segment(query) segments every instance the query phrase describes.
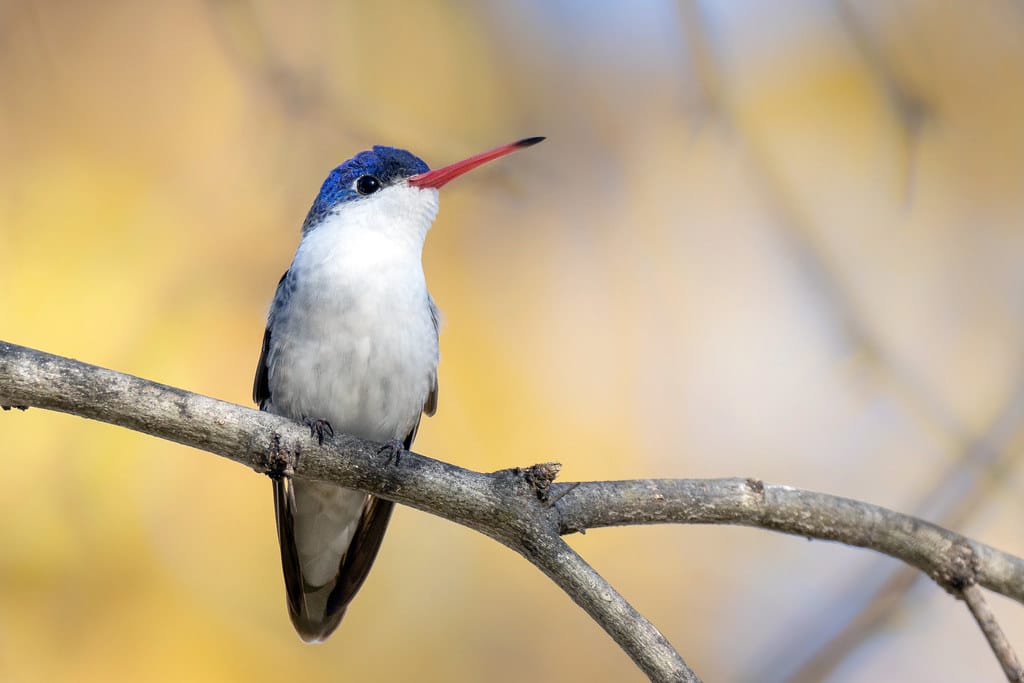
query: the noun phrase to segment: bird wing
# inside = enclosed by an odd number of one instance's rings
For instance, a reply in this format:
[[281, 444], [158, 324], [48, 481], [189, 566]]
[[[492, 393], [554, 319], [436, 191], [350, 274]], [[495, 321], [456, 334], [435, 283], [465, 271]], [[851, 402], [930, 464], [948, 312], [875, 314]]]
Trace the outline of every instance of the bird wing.
[[[432, 378], [432, 386], [424, 405], [422, 412], [428, 416], [432, 416], [436, 413], [438, 398], [438, 381], [435, 367], [435, 372]], [[439, 337], [441, 322], [441, 313], [428, 291], [427, 297], [429, 310], [435, 333]], [[414, 438], [418, 426], [418, 421], [412, 432]]]
[[281, 277], [275, 291], [275, 296], [270, 310], [254, 379], [253, 394], [253, 400], [259, 406], [260, 410], [264, 410], [266, 402], [270, 399], [269, 376], [269, 352], [271, 341], [271, 331], [276, 310], [283, 302], [287, 295], [286, 280], [290, 271], [286, 271]]
[[[433, 379], [432, 387], [430, 393], [429, 393], [423, 408], [423, 413], [429, 416], [433, 416], [435, 413], [437, 408], [438, 394], [438, 387], [436, 375]], [[415, 436], [415, 428], [413, 433]]]

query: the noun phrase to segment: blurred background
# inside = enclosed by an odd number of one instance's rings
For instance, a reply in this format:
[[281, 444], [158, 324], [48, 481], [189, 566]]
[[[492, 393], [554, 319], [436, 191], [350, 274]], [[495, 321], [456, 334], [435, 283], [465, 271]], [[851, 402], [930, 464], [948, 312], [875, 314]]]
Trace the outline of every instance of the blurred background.
[[[920, 515], [1021, 555], [1024, 435], [1024, 12], [1020, 3], [838, 0], [582, 2], [301, 2], [64, 3], [0, 2], [0, 337], [246, 405], [273, 287], [291, 259], [305, 213], [329, 169], [373, 143], [409, 148], [435, 167], [527, 135], [547, 135], [546, 143], [488, 166], [447, 187], [423, 256], [429, 285], [444, 313], [439, 413], [422, 424], [415, 450], [482, 471], [558, 459], [565, 479], [749, 476], [861, 499]], [[477, 534], [409, 509], [398, 509], [374, 570], [335, 637], [322, 646], [302, 646], [287, 619], [268, 480], [228, 461], [113, 427], [33, 409], [0, 415], [5, 491], [0, 497], [0, 680], [9, 681], [209, 680], [640, 681], [642, 675], [591, 620], [524, 559]], [[1001, 672], [964, 606], [888, 559], [860, 550], [737, 528], [651, 527], [592, 531], [569, 541], [667, 635], [707, 681], [999, 680]], [[1024, 647], [1024, 608], [995, 595], [991, 601], [1012, 642]]]

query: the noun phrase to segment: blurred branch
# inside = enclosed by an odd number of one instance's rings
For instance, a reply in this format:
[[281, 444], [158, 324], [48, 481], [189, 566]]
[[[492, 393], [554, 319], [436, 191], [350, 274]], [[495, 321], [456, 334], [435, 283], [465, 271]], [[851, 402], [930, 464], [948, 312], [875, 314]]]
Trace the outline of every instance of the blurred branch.
[[858, 501], [745, 479], [693, 480], [641, 480], [553, 484], [559, 465], [549, 464], [483, 474], [408, 452], [395, 465], [378, 444], [342, 434], [319, 445], [301, 424], [276, 416], [35, 350], [0, 342], [0, 405], [45, 408], [122, 426], [220, 455], [272, 476], [286, 475], [329, 482], [366, 491], [470, 527], [519, 552], [554, 581], [611, 635], [652, 681], [695, 681], [699, 680], [663, 636], [559, 537], [597, 527], [665, 523], [737, 524], [869, 548], [901, 560], [925, 572], [947, 590], [957, 595], [966, 586], [978, 584], [1024, 603], [1024, 560], [922, 520]]
[[1016, 654], [995, 618], [980, 589], [976, 584], [969, 584], [961, 591], [961, 595], [989, 643], [990, 647], [1000, 663], [1008, 680], [1012, 683], [1017, 683], [1024, 680], [1024, 670]]
[[[210, 25], [228, 63], [236, 72], [242, 82], [268, 98], [288, 118], [300, 121], [304, 127], [315, 127], [315, 133], [306, 130], [306, 138], [330, 141], [339, 136], [356, 144], [368, 144], [387, 139], [405, 125], [401, 120], [393, 120], [394, 111], [379, 103], [377, 98], [357, 98], [351, 94], [352, 84], [343, 69], [329, 69], [321, 64], [299, 64], [274, 42], [273, 17], [265, 16], [271, 11], [248, 0], [206, 0]], [[440, 144], [435, 140], [433, 152], [443, 157], [471, 154], [455, 145]], [[464, 17], [468, 16], [473, 6], [468, 6], [460, 10]], [[503, 171], [499, 169], [490, 173], [500, 176]]]
[[681, 0], [679, 4], [680, 28], [684, 43], [689, 47], [687, 54], [693, 79], [684, 79], [684, 85], [692, 82], [691, 91], [687, 98], [687, 105], [692, 122], [693, 134], [698, 135], [707, 123], [713, 121], [725, 122], [731, 126], [721, 100], [719, 73], [713, 55], [713, 51], [707, 43], [707, 34], [704, 30], [704, 19], [699, 0]]
[[228, 60], [233, 63], [239, 74], [268, 94], [281, 108], [285, 115], [319, 125], [325, 135], [343, 135], [355, 139], [374, 139], [379, 136], [365, 122], [374, 120], [364, 102], [357, 108], [343, 96], [332, 91], [329, 80], [318, 69], [300, 68], [289, 63], [274, 46], [256, 8], [247, 0], [207, 0], [211, 24]]
[[[851, 581], [851, 586], [840, 595], [821, 600], [815, 605], [818, 613], [809, 623], [803, 623], [792, 633], [787, 634], [785, 640], [791, 646], [774, 651], [767, 668], [774, 674], [766, 683], [781, 681], [788, 683], [816, 683], [827, 680], [830, 674], [873, 635], [880, 633], [880, 629], [892, 617], [922, 575], [911, 567], [900, 566], [888, 574], [876, 589], [869, 584], [878, 581], [878, 571], [867, 572]], [[848, 611], [850, 605], [856, 605], [855, 612], [836, 628], [834, 615]]]
[[908, 203], [912, 198], [918, 145], [923, 127], [936, 115], [930, 103], [900, 77], [882, 53], [875, 39], [856, 13], [849, 0], [835, 0], [840, 21], [856, 46], [873, 78], [881, 87], [890, 110], [902, 128], [905, 157], [904, 182], [904, 195]]
[[286, 113], [300, 117], [324, 105], [324, 84], [312, 73], [305, 73], [289, 64], [274, 50], [269, 37], [253, 6], [245, 0], [210, 0], [207, 4], [212, 19], [211, 24], [226, 54], [242, 71], [273, 94]]
[[762, 197], [778, 228], [785, 249], [807, 283], [806, 289], [821, 301], [820, 309], [828, 316], [837, 337], [854, 357], [862, 359], [874, 375], [892, 383], [908, 403], [931, 424], [936, 425], [945, 433], [961, 430], [958, 422], [948, 409], [930, 395], [923, 383], [906, 363], [884, 348], [857, 304], [810, 220], [802, 210], [773, 161], [770, 153], [746, 127], [724, 79], [708, 18], [700, 0], [680, 0], [680, 13], [691, 61], [699, 73], [700, 94], [708, 111], [712, 111], [726, 129], [734, 133], [737, 150], [742, 160], [760, 186]]

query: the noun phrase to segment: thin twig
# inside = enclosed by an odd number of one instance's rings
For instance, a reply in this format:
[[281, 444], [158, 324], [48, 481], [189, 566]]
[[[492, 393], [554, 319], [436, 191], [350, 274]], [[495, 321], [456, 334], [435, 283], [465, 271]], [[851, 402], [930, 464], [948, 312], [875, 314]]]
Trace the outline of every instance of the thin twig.
[[[666, 658], [657, 663], [657, 671], [677, 671], [677, 677], [665, 680], [697, 681], [696, 675], [686, 667], [682, 660], [668, 641], [657, 629], [634, 629], [631, 624], [646, 619], [612, 587], [609, 583], [566, 543], [556, 536], [553, 543], [533, 544], [528, 559], [564, 590], [573, 600], [599, 623], [608, 624], [605, 628], [619, 643], [628, 642], [627, 652], [647, 652], [658, 658]], [[614, 619], [606, 619], [608, 614], [614, 615]]]
[[1007, 639], [977, 584], [970, 584], [961, 591], [962, 596], [1003, 669], [1008, 681], [1012, 683], [1019, 683], [1024, 680], [1024, 669], [1014, 650]]

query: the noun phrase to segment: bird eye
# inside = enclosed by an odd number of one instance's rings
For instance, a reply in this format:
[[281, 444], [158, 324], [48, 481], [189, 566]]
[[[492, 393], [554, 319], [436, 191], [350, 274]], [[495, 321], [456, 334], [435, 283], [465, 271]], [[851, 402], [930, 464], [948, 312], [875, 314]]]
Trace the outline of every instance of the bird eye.
[[381, 182], [375, 177], [371, 175], [364, 175], [355, 180], [355, 188], [358, 193], [362, 195], [369, 195], [374, 193], [381, 189]]

